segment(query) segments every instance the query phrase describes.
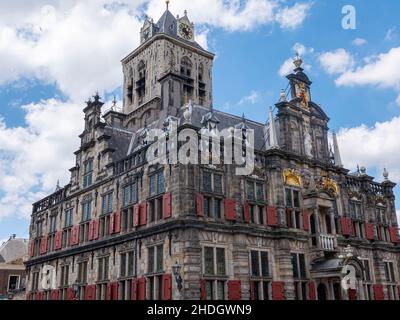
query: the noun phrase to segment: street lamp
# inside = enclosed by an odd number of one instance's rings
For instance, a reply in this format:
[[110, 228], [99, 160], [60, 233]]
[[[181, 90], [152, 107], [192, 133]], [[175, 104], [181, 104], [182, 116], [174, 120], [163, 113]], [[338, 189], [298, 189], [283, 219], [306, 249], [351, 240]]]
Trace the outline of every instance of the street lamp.
[[172, 270], [175, 277], [176, 282], [178, 287], [178, 290], [181, 291], [183, 287], [182, 284], [183, 281], [181, 276], [181, 272], [182, 266], [178, 263], [180, 262], [176, 261], [175, 265], [172, 266]]
[[78, 293], [79, 295], [80, 284], [78, 280], [78, 278], [72, 286], [72, 289], [74, 294], [74, 298], [75, 300], [79, 300], [79, 296]]

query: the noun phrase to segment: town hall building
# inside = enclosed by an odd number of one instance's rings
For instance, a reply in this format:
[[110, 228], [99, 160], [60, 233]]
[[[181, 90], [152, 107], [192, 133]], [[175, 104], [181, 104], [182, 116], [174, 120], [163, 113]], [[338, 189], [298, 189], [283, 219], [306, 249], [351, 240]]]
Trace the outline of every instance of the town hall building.
[[[219, 111], [213, 106], [212, 74], [214, 55], [201, 47], [195, 40], [195, 27], [185, 11], [183, 17], [175, 16], [167, 9], [157, 23], [147, 17], [141, 30], [141, 45], [123, 59], [123, 110], [112, 109], [103, 114], [103, 102], [98, 94], [88, 101], [83, 111], [85, 125], [68, 185], [34, 204], [31, 220], [27, 288], [27, 300], [357, 300], [400, 300], [400, 247], [393, 189], [396, 185], [389, 180], [389, 173], [385, 170], [382, 183], [376, 182], [363, 166], [353, 173], [343, 167], [336, 135], [329, 137], [329, 118], [312, 93], [312, 83], [302, 68], [302, 60], [298, 55], [294, 60], [294, 72], [287, 76], [288, 91], [282, 90], [274, 109], [266, 110], [264, 120], [258, 122]], [[235, 164], [149, 163], [147, 152], [151, 146], [147, 138], [154, 129], [162, 130], [170, 139], [174, 122], [178, 132], [185, 130], [242, 130], [244, 141], [250, 131], [254, 133], [254, 171], [247, 175], [236, 175]]]

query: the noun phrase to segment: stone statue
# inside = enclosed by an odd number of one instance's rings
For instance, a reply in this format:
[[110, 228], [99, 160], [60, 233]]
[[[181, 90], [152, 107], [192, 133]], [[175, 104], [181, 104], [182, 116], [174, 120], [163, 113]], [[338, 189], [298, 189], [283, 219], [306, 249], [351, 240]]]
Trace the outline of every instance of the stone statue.
[[309, 131], [307, 127], [305, 130], [304, 138], [305, 152], [306, 156], [312, 158], [313, 156], [313, 150], [312, 139]]

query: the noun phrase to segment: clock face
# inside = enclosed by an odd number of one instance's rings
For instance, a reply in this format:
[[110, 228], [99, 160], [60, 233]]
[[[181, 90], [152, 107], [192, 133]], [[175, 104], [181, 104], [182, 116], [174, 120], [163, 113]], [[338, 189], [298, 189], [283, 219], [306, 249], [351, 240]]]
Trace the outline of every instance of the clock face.
[[192, 28], [188, 25], [182, 23], [182, 24], [179, 25], [179, 35], [183, 38], [187, 40], [192, 40], [193, 38], [193, 33]]

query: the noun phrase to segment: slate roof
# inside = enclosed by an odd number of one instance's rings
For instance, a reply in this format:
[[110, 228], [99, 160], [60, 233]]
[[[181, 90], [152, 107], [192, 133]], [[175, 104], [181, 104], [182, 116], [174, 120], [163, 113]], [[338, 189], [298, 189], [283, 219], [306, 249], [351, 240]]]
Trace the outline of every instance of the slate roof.
[[4, 244], [0, 246], [0, 257], [5, 261], [0, 261], [1, 262], [9, 263], [10, 262], [14, 261], [27, 255], [28, 251], [28, 240], [27, 240], [20, 238], [10, 238], [7, 242], [3, 243]]
[[156, 24], [155, 25], [155, 33], [161, 33], [166, 34], [178, 40], [198, 48], [204, 50], [195, 40], [194, 42], [186, 40], [178, 36], [178, 29], [177, 31], [178, 25], [178, 21], [168, 9], [167, 9]]

